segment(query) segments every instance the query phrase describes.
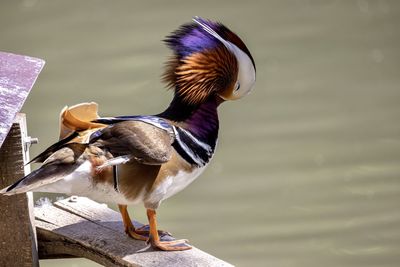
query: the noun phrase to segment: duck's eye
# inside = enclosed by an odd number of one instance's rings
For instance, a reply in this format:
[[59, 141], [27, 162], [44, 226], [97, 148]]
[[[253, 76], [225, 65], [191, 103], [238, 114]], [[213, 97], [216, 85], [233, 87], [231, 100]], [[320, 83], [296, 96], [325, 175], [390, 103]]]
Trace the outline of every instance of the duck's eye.
[[235, 85], [235, 87], [234, 91], [238, 91], [240, 88], [240, 84], [238, 81]]

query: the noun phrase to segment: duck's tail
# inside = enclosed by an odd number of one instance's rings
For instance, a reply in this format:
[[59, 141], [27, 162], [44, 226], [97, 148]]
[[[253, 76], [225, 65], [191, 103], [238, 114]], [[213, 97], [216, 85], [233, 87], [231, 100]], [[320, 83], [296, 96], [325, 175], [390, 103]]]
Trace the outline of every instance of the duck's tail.
[[80, 165], [78, 159], [85, 150], [88, 145], [73, 143], [65, 146], [55, 152], [49, 156], [41, 167], [33, 171], [13, 184], [1, 190], [0, 189], [0, 194], [9, 195], [13, 195], [35, 190], [41, 187], [55, 182], [63, 178], [74, 171]]
[[99, 106], [94, 102], [82, 103], [69, 107], [64, 107], [60, 114], [60, 140], [48, 148], [43, 152], [31, 160], [28, 164], [32, 162], [43, 163], [41, 167], [22, 178], [13, 184], [1, 190], [0, 194], [9, 195], [23, 193], [34, 190], [44, 185], [54, 182], [73, 171], [78, 166], [72, 162], [67, 163], [63, 162], [56, 162], [61, 159], [65, 159], [65, 154], [71, 154], [73, 159], [76, 160], [76, 156], [81, 154], [87, 146], [91, 133], [106, 126], [104, 124], [91, 122], [99, 118], [97, 111]]

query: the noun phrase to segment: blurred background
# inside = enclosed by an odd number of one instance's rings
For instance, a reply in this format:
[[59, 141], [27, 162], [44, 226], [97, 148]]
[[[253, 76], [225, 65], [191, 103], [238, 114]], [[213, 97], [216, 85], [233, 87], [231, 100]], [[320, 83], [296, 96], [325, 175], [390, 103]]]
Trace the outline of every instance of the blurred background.
[[[163, 64], [170, 53], [161, 41], [170, 32], [196, 15], [221, 21], [241, 36], [252, 53], [257, 65], [257, 84], [252, 94], [241, 100], [224, 104], [220, 109], [221, 130], [217, 152], [209, 169], [183, 192], [164, 202], [159, 211], [160, 228], [170, 231], [177, 237], [188, 238], [193, 245], [238, 266], [400, 266], [400, 121], [400, 1], [281, 1], [118, 1], [2, 0], [0, 4], [0, 50], [43, 58], [47, 63], [23, 109], [27, 116], [30, 135], [40, 139], [40, 144], [32, 146], [32, 157], [57, 140], [59, 111], [65, 106], [87, 101], [99, 102], [101, 116], [151, 114], [161, 111], [168, 105], [172, 95], [160, 81]], [[40, 261], [42, 266], [98, 266], [84, 259]], [[144, 208], [130, 207], [139, 221], [146, 222]]]

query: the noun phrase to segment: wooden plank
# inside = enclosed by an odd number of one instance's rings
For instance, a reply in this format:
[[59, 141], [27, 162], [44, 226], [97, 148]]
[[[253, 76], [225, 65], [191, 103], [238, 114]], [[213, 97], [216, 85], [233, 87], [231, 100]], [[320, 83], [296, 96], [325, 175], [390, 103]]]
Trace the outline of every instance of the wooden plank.
[[56, 202], [54, 206], [46, 205], [39, 207], [35, 207], [35, 213], [39, 244], [39, 254], [41, 258], [51, 258], [59, 256], [66, 253], [75, 256], [88, 258], [106, 266], [210, 266], [233, 266], [196, 248], [190, 250], [178, 252], [170, 252], [156, 251], [152, 249], [141, 252], [141, 250], [147, 246], [145, 242], [131, 239], [124, 233], [122, 224], [119, 213], [110, 209], [105, 205], [97, 203], [86, 198], [81, 197], [73, 200], [69, 199]]
[[[0, 195], [0, 234], [1, 238], [0, 249], [0, 266], [38, 266], [37, 249], [36, 245], [35, 230], [32, 226], [33, 218], [31, 211], [33, 210], [32, 199], [32, 193], [13, 196], [6, 196]], [[24, 115], [19, 115], [12, 127], [0, 150], [0, 188], [6, 187], [25, 175], [25, 171], [30, 171], [24, 167], [24, 160], [28, 160], [26, 153], [24, 151], [23, 137], [25, 134], [26, 127]]]
[[[61, 209], [67, 210], [69, 212], [79, 216], [93, 222], [107, 227], [107, 222], [113, 221], [121, 223], [120, 233], [124, 231], [121, 220], [121, 215], [120, 213], [108, 208], [107, 204], [103, 203], [98, 203], [89, 199], [89, 198], [73, 196], [69, 198], [58, 201], [54, 203], [55, 206]], [[140, 227], [144, 225], [138, 221], [133, 221], [134, 227]]]
[[0, 148], [10, 129], [16, 115], [20, 110], [44, 65], [45, 62], [43, 60], [26, 56], [12, 54], [10, 53], [0, 52]]

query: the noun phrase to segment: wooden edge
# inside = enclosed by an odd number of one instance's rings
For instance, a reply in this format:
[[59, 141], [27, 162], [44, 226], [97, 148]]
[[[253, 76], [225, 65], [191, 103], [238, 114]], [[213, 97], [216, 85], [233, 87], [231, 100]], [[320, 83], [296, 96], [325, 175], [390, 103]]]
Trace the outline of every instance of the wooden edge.
[[[29, 146], [26, 145], [26, 140], [28, 136], [28, 132], [26, 120], [26, 113], [17, 113], [14, 122], [19, 124], [21, 132], [23, 157], [24, 171], [24, 175], [28, 175], [31, 171], [30, 164], [25, 164], [30, 161], [29, 150]], [[37, 236], [36, 229], [34, 225], [35, 220], [34, 215], [33, 209], [34, 207], [33, 194], [34, 193], [30, 192], [25, 193], [28, 203], [27, 203], [29, 211], [29, 217], [30, 223], [29, 230], [32, 234], [32, 253], [34, 262], [37, 262], [37, 266], [39, 266], [38, 259], [38, 251]]]
[[38, 253], [40, 259], [49, 259], [72, 258], [86, 258], [96, 262], [102, 265], [111, 267], [118, 266], [135, 266], [133, 265], [117, 263], [113, 260], [113, 256], [109, 256], [105, 253], [100, 253], [93, 249], [88, 249], [87, 247], [88, 245], [78, 241], [74, 238], [68, 238], [68, 235], [62, 235], [58, 233], [51, 230], [45, 230], [53, 227], [48, 225], [44, 222], [37, 221], [38, 247], [39, 255]]
[[100, 204], [84, 197], [72, 198], [59, 201], [51, 205], [46, 205], [34, 208], [38, 236], [39, 258], [56, 258], [66, 254], [78, 257], [85, 257], [106, 266], [217, 266], [233, 266], [196, 248], [191, 250], [176, 252], [167, 252], [150, 249], [146, 250], [147, 245], [145, 242], [131, 239], [123, 232], [123, 226], [118, 213], [110, 209], [105, 204]]
[[[0, 232], [2, 241], [0, 245], [0, 266], [39, 266], [37, 251], [36, 233], [34, 225], [33, 206], [32, 192], [13, 196], [6, 196], [0, 195]], [[30, 172], [30, 168], [24, 164], [28, 161], [28, 150], [24, 143], [27, 135], [26, 120], [25, 114], [18, 113], [15, 118], [6, 138], [0, 149], [0, 189], [12, 184]]]

